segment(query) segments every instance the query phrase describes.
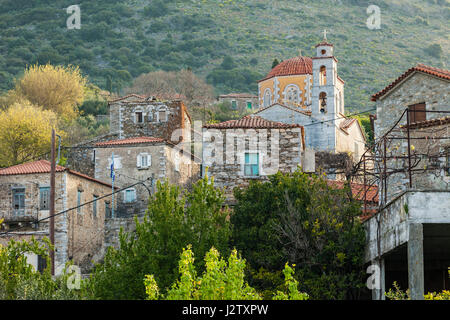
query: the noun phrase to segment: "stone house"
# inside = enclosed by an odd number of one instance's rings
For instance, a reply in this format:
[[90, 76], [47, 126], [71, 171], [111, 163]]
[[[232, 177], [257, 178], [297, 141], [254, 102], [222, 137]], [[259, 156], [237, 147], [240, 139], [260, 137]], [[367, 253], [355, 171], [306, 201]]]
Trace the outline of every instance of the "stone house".
[[247, 116], [239, 120], [231, 120], [216, 124], [203, 125], [203, 147], [202, 166], [203, 174], [208, 167], [208, 175], [213, 176], [215, 185], [226, 189], [227, 198], [232, 200], [232, 190], [236, 187], [246, 187], [252, 179], [265, 180], [270, 175], [279, 171], [284, 172], [292, 172], [302, 165], [302, 158], [304, 154], [305, 137], [303, 127], [297, 124], [288, 124], [266, 120], [260, 117]]
[[[55, 213], [63, 213], [55, 216], [55, 273], [59, 274], [70, 259], [84, 271], [91, 267], [91, 261], [101, 259], [104, 242], [105, 218], [111, 208], [111, 196], [112, 186], [106, 183], [72, 170], [57, 165], [55, 183]], [[41, 220], [49, 217], [50, 187], [50, 162], [43, 160], [7, 167], [0, 170], [0, 218], [4, 219], [0, 234], [0, 243], [5, 244], [11, 239], [18, 240], [29, 240], [33, 237], [40, 241], [43, 237], [49, 237], [49, 219]], [[36, 256], [29, 256], [30, 262], [38, 269], [42, 269], [44, 260]], [[82, 206], [79, 205], [87, 202], [92, 202]]]
[[110, 114], [110, 133], [117, 133], [119, 139], [141, 136], [149, 136], [163, 139], [177, 143], [182, 139], [185, 141], [190, 141], [191, 122], [191, 118], [184, 103], [180, 100], [166, 101], [158, 101], [152, 97], [145, 97], [132, 94], [111, 101], [109, 102]]
[[374, 299], [384, 299], [384, 294], [396, 280], [403, 289], [409, 288], [413, 300], [423, 300], [423, 293], [449, 290], [448, 268], [450, 264], [450, 191], [449, 187], [450, 111], [450, 71], [431, 67], [420, 64], [409, 69], [385, 88], [371, 97], [377, 104], [377, 112], [375, 124], [375, 138], [377, 142], [375, 153], [378, 161], [375, 173], [379, 178], [380, 204], [379, 212], [364, 222], [366, 230], [366, 263], [373, 265], [374, 277], [380, 285], [372, 291]]
[[161, 101], [153, 97], [147, 97], [134, 94], [131, 94], [126, 96], [109, 101], [110, 133], [76, 145], [71, 148], [68, 155], [67, 166], [70, 168], [92, 176], [95, 175], [94, 151], [96, 143], [101, 142], [142, 136], [160, 138], [177, 144], [181, 141], [186, 150], [190, 150], [191, 140], [191, 118], [185, 106], [181, 100]]
[[246, 93], [231, 93], [227, 94], [219, 95], [218, 100], [219, 104], [220, 103], [226, 102], [230, 104], [232, 110], [237, 110], [242, 112], [244, 111], [248, 111], [250, 112], [259, 108], [258, 96], [252, 94]]
[[155, 190], [157, 180], [165, 181], [185, 187], [189, 187], [192, 182], [198, 177], [199, 166], [190, 154], [181, 149], [181, 144], [176, 145], [161, 138], [140, 136], [138, 137], [100, 142], [96, 144], [94, 149], [95, 159], [95, 178], [111, 184], [111, 169], [112, 157], [114, 157], [115, 186], [122, 188], [140, 181], [142, 183], [124, 191], [118, 194], [115, 202], [117, 206], [117, 216], [131, 216], [144, 213], [147, 206], [149, 197]]

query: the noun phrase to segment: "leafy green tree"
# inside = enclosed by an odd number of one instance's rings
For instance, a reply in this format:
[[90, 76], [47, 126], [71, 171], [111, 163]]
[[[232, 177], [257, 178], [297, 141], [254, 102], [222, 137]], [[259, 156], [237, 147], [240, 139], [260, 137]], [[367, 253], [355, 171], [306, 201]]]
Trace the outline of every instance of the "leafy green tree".
[[[245, 260], [239, 257], [237, 251], [233, 250], [228, 259], [228, 263], [220, 257], [219, 253], [213, 246], [205, 256], [205, 262], [206, 268], [202, 276], [198, 278], [194, 262], [194, 255], [189, 244], [186, 249], [183, 249], [179, 263], [179, 269], [180, 277], [172, 286], [166, 295], [160, 294], [157, 284], [153, 275], [146, 275], [144, 281], [148, 300], [166, 299], [169, 300], [260, 300], [261, 296], [245, 281]], [[294, 271], [287, 263], [284, 270], [286, 292], [280, 291], [273, 297], [276, 300], [304, 300], [308, 299], [308, 294], [298, 292], [298, 283], [293, 277]]]
[[[299, 282], [302, 290], [308, 292], [313, 299], [341, 299], [355, 297], [358, 293], [358, 288], [364, 287], [363, 259], [365, 235], [362, 226], [357, 217], [360, 213], [360, 204], [348, 198], [348, 189], [338, 190], [330, 188], [324, 176], [311, 176], [298, 171], [291, 174], [278, 173], [270, 177], [268, 182], [253, 181], [246, 190], [235, 189], [236, 205], [230, 220], [233, 226], [233, 243], [250, 265], [249, 271], [252, 276], [250, 283], [261, 290], [275, 291], [280, 282], [280, 275], [276, 273], [286, 260], [298, 266], [296, 278]], [[257, 274], [266, 274], [264, 278], [272, 281], [261, 281]], [[267, 273], [273, 273], [273, 279], [267, 277]]]
[[272, 69], [275, 67], [280, 63], [277, 58], [275, 58], [272, 63]]
[[[184, 191], [183, 196], [179, 187], [167, 183], [162, 184], [158, 182], [157, 191], [149, 203], [147, 212], [142, 222], [136, 221], [136, 233], [120, 233], [120, 249], [109, 248], [103, 263], [95, 268], [90, 284], [91, 296], [102, 299], [142, 299], [146, 297], [145, 288], [142, 280], [146, 274], [155, 274], [155, 280], [164, 293], [177, 277], [177, 264], [179, 256], [183, 248], [190, 244], [194, 253], [199, 256], [204, 256], [209, 249], [213, 246], [223, 253], [227, 253], [230, 230], [229, 222], [227, 218], [228, 210], [222, 208], [225, 199], [222, 191], [213, 187], [213, 181], [206, 176], [194, 185], [191, 192]], [[197, 268], [202, 269], [201, 264], [197, 262]]]
[[[54, 250], [47, 237], [41, 243], [33, 238], [29, 241], [19, 241], [10, 240], [6, 246], [0, 245], [0, 300], [57, 300], [82, 299], [82, 290], [68, 288], [69, 275], [65, 269], [61, 275], [53, 279], [51, 275], [50, 266], [49, 250]], [[25, 254], [31, 254], [31, 253], [39, 255], [47, 261], [47, 268], [41, 273], [28, 263]]]

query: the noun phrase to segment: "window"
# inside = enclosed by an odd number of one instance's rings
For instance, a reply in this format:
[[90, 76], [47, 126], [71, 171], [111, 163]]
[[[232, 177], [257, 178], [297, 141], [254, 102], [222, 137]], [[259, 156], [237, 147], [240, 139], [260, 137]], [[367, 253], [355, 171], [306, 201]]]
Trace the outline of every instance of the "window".
[[37, 257], [37, 266], [38, 272], [43, 273], [44, 271], [47, 267], [47, 261], [43, 256], [39, 255]]
[[135, 113], [136, 117], [136, 123], [143, 123], [143, 113], [141, 112], [137, 112]]
[[297, 86], [293, 85], [290, 85], [286, 88], [285, 93], [285, 102], [289, 104], [298, 104], [299, 102], [299, 90]]
[[167, 120], [167, 111], [165, 110], [161, 110], [158, 112], [159, 122], [166, 122]]
[[326, 112], [327, 100], [327, 94], [325, 92], [321, 92], [319, 95], [319, 111], [323, 113]]
[[232, 109], [235, 110], [237, 109], [237, 101], [236, 100], [232, 100], [231, 103]]
[[264, 95], [263, 99], [263, 103], [264, 107], [269, 107], [271, 103], [271, 94], [270, 89], [266, 89]]
[[136, 199], [136, 193], [134, 188], [132, 188], [124, 191], [124, 202], [127, 203], [131, 203], [135, 201]]
[[13, 205], [14, 213], [17, 214], [23, 214], [25, 209], [25, 188], [17, 188], [12, 190], [13, 192]]
[[259, 154], [257, 153], [245, 153], [244, 176], [259, 176]]
[[151, 166], [151, 155], [150, 155], [146, 153], [142, 153], [138, 155], [137, 160], [137, 167], [140, 168], [147, 168]]
[[77, 190], [77, 213], [81, 213], [81, 202], [82, 192], [81, 190]]
[[98, 197], [97, 195], [93, 195], [93, 201], [94, 199], [93, 206], [93, 217], [97, 217], [97, 201]]
[[426, 107], [425, 103], [420, 103], [418, 104], [412, 105], [408, 107], [409, 121], [411, 123], [419, 122], [421, 121], [425, 121], [426, 119]]
[[247, 104], [247, 109], [251, 110], [252, 108], [252, 102], [248, 101]]
[[105, 218], [110, 218], [111, 216], [111, 211], [110, 202], [108, 201], [103, 202], [105, 203]]
[[326, 68], [325, 66], [321, 66], [320, 68], [319, 81], [319, 85], [322, 86], [327, 84], [326, 77]]
[[49, 210], [50, 196], [50, 188], [48, 187], [42, 187], [38, 190], [40, 190], [40, 204], [39, 209], [42, 210]]

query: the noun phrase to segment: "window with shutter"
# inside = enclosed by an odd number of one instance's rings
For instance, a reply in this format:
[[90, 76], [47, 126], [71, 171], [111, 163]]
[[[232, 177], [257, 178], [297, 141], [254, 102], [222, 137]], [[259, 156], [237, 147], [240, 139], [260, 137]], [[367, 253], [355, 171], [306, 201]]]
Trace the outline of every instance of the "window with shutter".
[[149, 168], [151, 165], [151, 155], [147, 155], [147, 164]]
[[409, 121], [410, 123], [414, 123], [424, 121], [426, 120], [426, 107], [425, 103], [421, 103], [413, 105], [412, 105], [408, 107]]
[[50, 194], [50, 188], [48, 187], [41, 187], [40, 190], [40, 210], [49, 210]]
[[18, 215], [20, 214], [24, 214], [25, 206], [25, 188], [17, 188], [12, 190], [13, 196], [13, 206], [14, 214]]

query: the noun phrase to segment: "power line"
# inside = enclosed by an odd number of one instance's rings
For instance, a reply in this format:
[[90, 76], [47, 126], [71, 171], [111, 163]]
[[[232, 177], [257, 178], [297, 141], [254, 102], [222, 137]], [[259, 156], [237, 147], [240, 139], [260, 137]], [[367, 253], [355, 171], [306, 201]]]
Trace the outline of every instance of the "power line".
[[304, 127], [317, 124], [320, 123], [324, 123], [341, 119], [346, 119], [346, 118], [362, 114], [372, 111], [375, 111], [376, 109], [377, 108], [374, 108], [370, 109], [360, 112], [348, 115], [349, 116], [339, 117], [335, 118], [321, 121], [317, 121], [310, 124], [303, 125], [303, 127]]

